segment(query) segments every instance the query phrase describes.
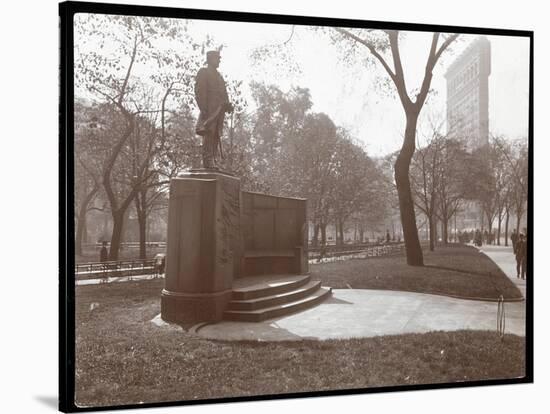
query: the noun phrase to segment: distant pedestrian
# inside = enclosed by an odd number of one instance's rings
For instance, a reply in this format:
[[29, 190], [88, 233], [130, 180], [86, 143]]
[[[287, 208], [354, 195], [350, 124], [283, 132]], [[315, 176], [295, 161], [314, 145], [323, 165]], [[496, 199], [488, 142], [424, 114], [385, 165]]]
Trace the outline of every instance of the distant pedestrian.
[[515, 252], [515, 249], [516, 243], [518, 239], [518, 234], [514, 228], [510, 237], [512, 244], [513, 251]]
[[391, 239], [391, 237], [388, 229], [386, 232], [386, 242], [389, 243], [390, 243]]
[[474, 244], [479, 247], [483, 246], [482, 245], [482, 235], [478, 228], [476, 229], [474, 237]]
[[154, 261], [154, 267], [155, 277], [160, 277], [160, 275], [165, 273], [165, 271], [166, 255], [163, 253], [159, 253], [155, 256]]
[[525, 279], [526, 273], [526, 261], [527, 257], [526, 253], [527, 243], [526, 239], [523, 233], [520, 233], [516, 243], [516, 246], [514, 251], [516, 259], [517, 278]]
[[108, 257], [107, 242], [103, 241], [102, 243], [102, 247], [100, 251], [100, 262], [106, 262], [108, 261]]

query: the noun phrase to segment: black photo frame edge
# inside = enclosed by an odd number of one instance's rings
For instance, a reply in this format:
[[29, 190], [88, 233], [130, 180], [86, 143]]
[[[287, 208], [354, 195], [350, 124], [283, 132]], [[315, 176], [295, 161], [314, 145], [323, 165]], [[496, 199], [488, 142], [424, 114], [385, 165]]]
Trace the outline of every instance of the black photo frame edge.
[[[145, 408], [250, 401], [346, 395], [388, 392], [472, 387], [511, 384], [532, 383], [534, 379], [533, 342], [534, 335], [533, 320], [533, 195], [534, 184], [533, 163], [533, 141], [534, 35], [534, 31], [411, 23], [376, 21], [318, 17], [209, 10], [69, 1], [59, 3], [59, 83], [60, 87], [59, 106], [59, 290], [59, 411], [66, 412], [101, 411], [119, 409]], [[528, 187], [527, 225], [528, 229], [528, 252], [527, 265], [530, 270], [530, 281], [526, 293], [526, 334], [525, 377], [505, 379], [370, 388], [282, 394], [185, 401], [177, 401], [96, 407], [79, 407], [74, 402], [75, 380], [75, 348], [74, 221], [68, 218], [74, 217], [74, 130], [74, 113], [73, 18], [76, 13], [94, 13], [196, 19], [326, 26], [383, 28], [418, 31], [458, 32], [468, 34], [526, 37], [530, 40], [529, 68]]]

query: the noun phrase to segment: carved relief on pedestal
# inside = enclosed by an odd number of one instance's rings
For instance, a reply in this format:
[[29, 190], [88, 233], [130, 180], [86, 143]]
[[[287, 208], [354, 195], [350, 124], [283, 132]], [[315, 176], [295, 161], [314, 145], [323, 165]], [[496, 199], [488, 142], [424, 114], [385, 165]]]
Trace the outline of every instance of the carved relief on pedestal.
[[217, 221], [220, 247], [217, 251], [217, 262], [222, 265], [233, 263], [235, 251], [239, 242], [238, 237], [240, 231], [239, 226], [240, 216], [240, 190], [238, 181], [228, 180], [220, 180], [220, 215]]

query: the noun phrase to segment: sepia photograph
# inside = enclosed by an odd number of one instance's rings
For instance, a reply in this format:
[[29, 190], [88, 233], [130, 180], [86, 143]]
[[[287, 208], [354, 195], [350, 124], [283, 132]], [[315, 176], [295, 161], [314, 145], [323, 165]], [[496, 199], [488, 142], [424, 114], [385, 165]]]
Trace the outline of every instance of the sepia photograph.
[[66, 130], [61, 129], [61, 146], [67, 149], [67, 267], [60, 272], [61, 311], [67, 319], [60, 332], [67, 337], [60, 375], [61, 411], [172, 405], [522, 383], [533, 382], [532, 233], [532, 31], [321, 18], [125, 6], [61, 3], [62, 83], [65, 87]]

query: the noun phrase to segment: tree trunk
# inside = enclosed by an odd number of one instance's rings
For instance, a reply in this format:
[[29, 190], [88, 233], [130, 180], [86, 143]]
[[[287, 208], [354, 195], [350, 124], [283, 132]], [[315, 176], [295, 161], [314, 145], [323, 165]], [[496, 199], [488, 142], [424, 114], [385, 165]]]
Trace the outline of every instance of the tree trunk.
[[436, 233], [435, 224], [433, 219], [434, 218], [430, 216], [428, 217], [429, 237], [429, 249], [430, 251], [434, 251], [435, 247], [435, 231]]
[[416, 128], [418, 113], [411, 114], [407, 113], [407, 117], [404, 142], [395, 163], [395, 179], [397, 188], [402, 226], [407, 260], [408, 264], [414, 266], [424, 266], [423, 255], [418, 235], [418, 232], [409, 176], [410, 163], [415, 150], [415, 144]]
[[320, 227], [319, 224], [315, 223], [314, 224], [314, 230], [313, 234], [312, 245], [313, 247], [317, 247], [318, 245], [318, 240]]
[[321, 236], [321, 243], [323, 246], [326, 245], [327, 240], [326, 239], [326, 229], [327, 225], [326, 223], [322, 223], [320, 224]]
[[124, 212], [120, 212], [113, 213], [113, 228], [111, 238], [109, 256], [109, 261], [117, 261], [119, 258], [119, 254], [120, 246], [122, 239], [124, 223]]
[[484, 212], [485, 211], [481, 210], [481, 215], [480, 226], [480, 230], [483, 235], [484, 229]]
[[86, 217], [85, 213], [83, 217], [80, 217], [80, 213], [79, 212], [79, 217], [77, 221], [77, 227], [75, 245], [75, 254], [80, 256], [81, 254], [82, 256], [82, 240], [83, 236], [84, 222], [86, 218]]
[[101, 241], [106, 241], [107, 237], [109, 233], [109, 221], [110, 215], [108, 214], [106, 204], [104, 204], [103, 209], [103, 220], [102, 239]]
[[489, 214], [487, 216], [487, 230], [489, 239], [487, 242], [487, 244], [493, 244], [494, 242], [493, 238], [492, 237], [492, 227], [494, 218], [491, 218]]
[[523, 206], [520, 206], [516, 208], [516, 230], [517, 234], [520, 234], [520, 229], [521, 219], [523, 215]]
[[448, 243], [448, 223], [449, 219], [446, 217], [444, 217], [442, 221], [442, 234], [443, 242], [446, 246]]
[[344, 220], [340, 219], [337, 219], [337, 233], [339, 230], [339, 244], [342, 245], [344, 244]]
[[147, 202], [146, 204], [147, 189], [142, 189], [136, 195], [135, 202], [135, 206], [136, 214], [138, 222], [139, 244], [139, 259], [146, 259], [146, 253], [147, 231]]
[[453, 239], [455, 243], [457, 243], [459, 242], [458, 238], [457, 221], [457, 212], [455, 209], [454, 218], [454, 237]]
[[139, 232], [139, 259], [146, 259], [146, 242], [147, 238], [146, 235], [146, 231], [147, 217], [144, 211], [141, 211], [137, 213]]
[[508, 244], [508, 237], [509, 219], [509, 211], [507, 208], [506, 212], [505, 227], [505, 245], [507, 248]]
[[497, 235], [497, 245], [501, 245], [500, 241], [501, 231], [502, 220], [502, 216], [499, 214], [498, 218]]
[[79, 209], [77, 221], [77, 227], [75, 245], [75, 253], [78, 255], [82, 255], [82, 244], [84, 236], [86, 232], [86, 218], [88, 211], [88, 207], [90, 203], [96, 194], [99, 190], [99, 185], [96, 185], [86, 196], [82, 202]]
[[82, 233], [82, 242], [85, 244], [89, 243], [88, 224], [87, 219], [85, 219], [83, 224]]

